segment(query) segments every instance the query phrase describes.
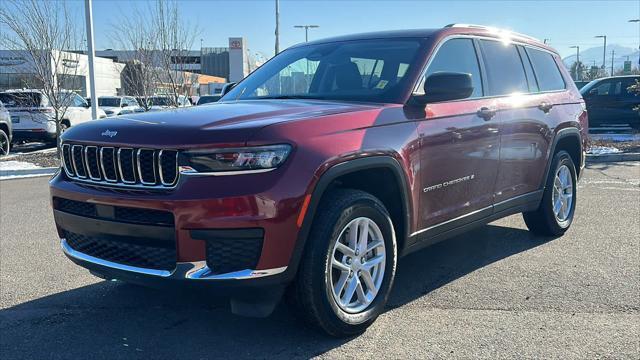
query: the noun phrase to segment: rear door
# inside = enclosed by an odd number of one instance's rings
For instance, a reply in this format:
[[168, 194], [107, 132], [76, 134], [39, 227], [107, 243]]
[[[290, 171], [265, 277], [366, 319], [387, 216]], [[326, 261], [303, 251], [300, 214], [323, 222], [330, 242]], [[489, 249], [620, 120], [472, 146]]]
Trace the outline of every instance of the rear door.
[[[480, 216], [490, 214], [493, 197], [493, 190], [497, 173], [499, 137], [498, 124], [491, 115], [495, 99], [484, 99], [482, 76], [475, 43], [472, 38], [454, 38], [445, 41], [438, 49], [428, 65], [425, 78], [436, 72], [459, 72], [471, 74], [474, 91], [470, 98], [460, 100], [428, 104], [425, 108], [424, 118], [418, 121], [418, 131], [421, 138], [420, 145], [420, 181], [421, 185], [420, 202], [421, 213], [418, 222], [421, 229], [426, 230], [435, 225], [471, 213]], [[417, 94], [424, 94], [422, 82], [416, 90]], [[482, 108], [485, 113], [484, 117], [480, 116]]]
[[629, 91], [628, 88], [635, 83], [635, 77], [621, 77], [614, 80], [611, 88], [613, 96], [613, 103], [611, 108], [612, 116], [619, 120], [621, 124], [622, 124], [638, 128], [640, 121], [640, 113], [635, 109], [640, 103], [640, 97]]
[[[544, 173], [552, 132], [550, 128], [554, 122], [552, 118], [558, 113], [553, 98], [548, 96], [546, 82], [543, 89], [542, 81], [536, 78], [528, 53], [521, 45], [483, 38], [480, 42], [486, 73], [488, 95], [497, 98], [497, 115], [495, 120], [498, 124], [500, 131], [499, 165], [494, 190], [494, 199], [495, 211], [500, 211], [506, 206], [517, 205], [513, 202], [507, 203], [505, 201], [520, 197], [524, 202], [528, 202], [527, 195], [539, 189], [541, 179]], [[564, 83], [551, 54], [545, 52], [534, 56], [547, 56], [545, 67], [553, 66], [560, 79], [561, 89], [565, 87]]]
[[618, 122], [612, 114], [615, 108], [615, 99], [613, 95], [613, 82], [610, 78], [599, 82], [590, 88], [587, 93], [583, 95], [586, 103], [589, 116], [589, 122], [591, 127], [595, 127], [617, 125]]

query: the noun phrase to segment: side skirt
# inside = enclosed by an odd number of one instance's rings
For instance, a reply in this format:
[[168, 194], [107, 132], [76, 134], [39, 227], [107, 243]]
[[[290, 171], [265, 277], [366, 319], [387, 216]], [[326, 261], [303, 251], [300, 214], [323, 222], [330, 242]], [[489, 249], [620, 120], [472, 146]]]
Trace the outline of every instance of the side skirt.
[[468, 231], [504, 217], [522, 212], [532, 211], [537, 209], [543, 196], [543, 189], [516, 197], [473, 212], [451, 220], [435, 225], [412, 234], [407, 241], [408, 246], [401, 252], [401, 256], [411, 253], [452, 237], [459, 235]]

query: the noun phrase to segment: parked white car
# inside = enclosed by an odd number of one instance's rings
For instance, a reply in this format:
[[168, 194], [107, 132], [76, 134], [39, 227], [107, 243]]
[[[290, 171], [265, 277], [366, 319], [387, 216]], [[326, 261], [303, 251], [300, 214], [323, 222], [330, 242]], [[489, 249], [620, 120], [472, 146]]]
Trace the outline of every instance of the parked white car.
[[192, 106], [191, 102], [188, 97], [183, 95], [178, 96], [177, 104], [173, 105], [173, 100], [168, 96], [154, 96], [147, 98], [150, 105], [149, 111], [157, 111], [164, 110], [170, 108], [174, 108], [179, 107], [179, 108]]
[[103, 96], [98, 98], [98, 104], [99, 108], [103, 110], [107, 117], [128, 114], [136, 112], [143, 112], [144, 110], [140, 106], [135, 98], [130, 96]]
[[[0, 99], [4, 104], [10, 115], [13, 128], [13, 142], [22, 140], [52, 142], [56, 140], [55, 112], [50, 100], [45, 94], [38, 90], [30, 89], [22, 89], [18, 90], [8, 90], [0, 93]], [[57, 94], [61, 104], [65, 104], [66, 108], [61, 120], [61, 131], [63, 132], [70, 127], [92, 119], [90, 107], [84, 98], [73, 92], [64, 91]], [[106, 113], [98, 108], [98, 118], [106, 118]]]

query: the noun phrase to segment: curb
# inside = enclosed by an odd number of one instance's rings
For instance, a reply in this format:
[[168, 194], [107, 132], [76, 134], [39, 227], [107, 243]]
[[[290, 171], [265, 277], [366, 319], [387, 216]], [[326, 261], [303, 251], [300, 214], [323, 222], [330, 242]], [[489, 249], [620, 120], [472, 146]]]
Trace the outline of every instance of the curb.
[[587, 155], [587, 163], [610, 162], [634, 161], [640, 161], [640, 153], [619, 153], [615, 154], [593, 155]]
[[56, 167], [49, 167], [47, 168], [30, 169], [18, 170], [8, 170], [0, 171], [0, 180], [7, 180], [20, 178], [25, 177], [48, 176], [52, 175], [60, 168]]

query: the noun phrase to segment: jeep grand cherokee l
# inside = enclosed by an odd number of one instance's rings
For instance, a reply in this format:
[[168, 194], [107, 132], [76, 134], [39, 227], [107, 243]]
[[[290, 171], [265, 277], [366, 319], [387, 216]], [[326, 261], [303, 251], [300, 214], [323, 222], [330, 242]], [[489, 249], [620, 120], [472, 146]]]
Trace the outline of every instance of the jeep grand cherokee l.
[[571, 226], [576, 204], [576, 182], [584, 163], [587, 116], [582, 99], [553, 48], [527, 36], [476, 26], [451, 25], [441, 29], [384, 32], [340, 37], [297, 45], [279, 54], [227, 92], [220, 102], [208, 106], [132, 115], [93, 122], [70, 129], [62, 138], [63, 170], [50, 181], [55, 219], [63, 250], [72, 261], [103, 278], [153, 285], [186, 284], [210, 289], [229, 296], [233, 313], [266, 317], [284, 293], [306, 321], [337, 337], [363, 332], [383, 310], [393, 284], [398, 257], [509, 214], [523, 213], [528, 228], [536, 234], [560, 236]]

